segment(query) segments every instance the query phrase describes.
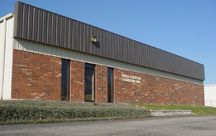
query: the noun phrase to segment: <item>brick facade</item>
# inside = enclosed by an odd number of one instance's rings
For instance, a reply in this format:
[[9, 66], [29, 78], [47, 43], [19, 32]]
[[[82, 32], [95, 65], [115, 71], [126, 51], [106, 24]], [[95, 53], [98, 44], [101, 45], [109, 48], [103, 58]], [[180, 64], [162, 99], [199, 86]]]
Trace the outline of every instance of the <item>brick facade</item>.
[[[114, 103], [144, 103], [151, 104], [149, 103], [162, 104], [179, 104], [204, 105], [204, 89], [203, 85], [162, 77], [136, 72], [115, 68], [114, 69]], [[61, 58], [44, 55], [22, 51], [14, 50], [13, 70], [12, 83], [12, 98], [17, 99], [37, 99], [60, 100], [61, 96]], [[76, 61], [72, 60], [70, 64], [70, 101], [75, 102], [84, 102], [84, 98], [85, 78], [85, 62]], [[95, 65], [95, 102], [102, 103], [107, 103], [108, 98], [107, 67], [100, 65]], [[141, 77], [140, 83], [134, 83], [130, 82], [122, 81], [122, 74], [134, 76]]]
[[61, 84], [61, 59], [56, 57], [52, 57], [50, 56], [33, 53], [16, 50], [14, 50], [13, 59], [12, 83], [12, 99], [43, 99], [56, 100], [60, 100], [60, 96]]
[[99, 103], [107, 103], [108, 101], [108, 91], [107, 87], [108, 89], [107, 76], [107, 68], [106, 66], [96, 65], [95, 70], [96, 71], [95, 74], [95, 96], [96, 94], [95, 99], [95, 101]]
[[[118, 103], [126, 102], [127, 103], [132, 103], [134, 102], [152, 104], [189, 104], [204, 105], [204, 89], [203, 85], [196, 84], [177, 80], [161, 77], [151, 75], [142, 73], [135, 72], [119, 69], [114, 69], [115, 71], [114, 82], [115, 98], [115, 102]], [[141, 77], [141, 83], [134, 83], [122, 81], [122, 74], [124, 74], [136, 76]]]
[[70, 100], [73, 102], [84, 102], [84, 83], [85, 77], [84, 79], [85, 69], [85, 63], [77, 61], [71, 61], [70, 67], [71, 71], [71, 75], [70, 78], [71, 76], [70, 92]]

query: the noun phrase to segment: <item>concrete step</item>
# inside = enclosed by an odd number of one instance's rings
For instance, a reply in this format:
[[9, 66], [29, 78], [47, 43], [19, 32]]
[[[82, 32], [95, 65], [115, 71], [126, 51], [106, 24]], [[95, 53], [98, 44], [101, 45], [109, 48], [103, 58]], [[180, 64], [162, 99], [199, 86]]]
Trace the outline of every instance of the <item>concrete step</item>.
[[192, 115], [192, 111], [190, 110], [151, 110], [151, 116], [159, 117], [162, 116], [188, 116]]

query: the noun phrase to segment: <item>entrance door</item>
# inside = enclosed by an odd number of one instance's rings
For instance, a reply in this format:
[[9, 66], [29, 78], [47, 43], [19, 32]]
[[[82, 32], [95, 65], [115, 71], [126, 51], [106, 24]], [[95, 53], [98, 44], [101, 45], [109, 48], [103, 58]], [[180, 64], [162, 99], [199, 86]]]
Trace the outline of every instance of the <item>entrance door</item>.
[[85, 64], [85, 101], [88, 102], [93, 102], [95, 99], [95, 65], [89, 64]]

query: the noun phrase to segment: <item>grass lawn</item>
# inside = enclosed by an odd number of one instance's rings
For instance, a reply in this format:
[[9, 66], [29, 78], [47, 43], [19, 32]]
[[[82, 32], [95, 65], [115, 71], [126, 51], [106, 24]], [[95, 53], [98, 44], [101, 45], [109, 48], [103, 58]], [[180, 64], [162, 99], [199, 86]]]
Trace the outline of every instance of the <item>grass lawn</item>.
[[135, 105], [138, 107], [150, 110], [191, 110], [194, 115], [216, 115], [216, 108], [212, 107], [204, 106], [199, 106], [183, 105], [160, 105], [150, 104], [148, 105], [142, 104], [138, 105]]

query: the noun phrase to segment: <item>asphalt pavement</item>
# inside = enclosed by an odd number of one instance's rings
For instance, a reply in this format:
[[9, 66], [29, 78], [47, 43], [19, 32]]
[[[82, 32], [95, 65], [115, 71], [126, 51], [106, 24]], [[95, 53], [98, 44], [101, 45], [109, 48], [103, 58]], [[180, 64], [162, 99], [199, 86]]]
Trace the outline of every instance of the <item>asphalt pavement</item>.
[[216, 136], [216, 116], [209, 116], [205, 117], [195, 116], [188, 117], [175, 117], [167, 118], [169, 117], [163, 118], [153, 118], [122, 120], [95, 121], [87, 121], [64, 123], [37, 124], [30, 124], [8, 125], [0, 125], [0, 136]]

